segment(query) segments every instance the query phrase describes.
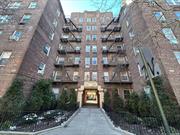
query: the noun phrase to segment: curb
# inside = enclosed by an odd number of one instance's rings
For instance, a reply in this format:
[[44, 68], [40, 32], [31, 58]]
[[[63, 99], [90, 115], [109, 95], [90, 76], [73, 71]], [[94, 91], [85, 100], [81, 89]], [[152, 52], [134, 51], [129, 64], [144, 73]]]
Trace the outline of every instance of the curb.
[[106, 119], [108, 123], [111, 128], [112, 129], [122, 134], [123, 135], [136, 135], [134, 134], [129, 132], [120, 128], [121, 127], [115, 127], [113, 123], [109, 117], [107, 115], [104, 109], [102, 108], [100, 109]]
[[35, 132], [25, 132], [11, 131], [0, 131], [0, 135], [37, 135], [41, 133], [50, 131], [58, 128], [62, 128], [68, 125], [80, 111], [82, 109], [78, 108], [80, 109], [76, 110], [70, 118], [59, 126], [54, 127], [50, 128]]

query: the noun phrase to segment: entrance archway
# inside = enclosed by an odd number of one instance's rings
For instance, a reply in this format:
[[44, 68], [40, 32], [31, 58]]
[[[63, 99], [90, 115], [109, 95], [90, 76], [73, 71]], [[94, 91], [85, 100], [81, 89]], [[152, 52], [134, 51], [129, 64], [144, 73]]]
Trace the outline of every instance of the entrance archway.
[[83, 91], [83, 100], [82, 98], [83, 102], [82, 100], [83, 105], [94, 105], [99, 106], [99, 95], [98, 90], [91, 89], [87, 89]]
[[100, 88], [102, 87], [98, 85], [97, 82], [91, 81], [88, 82], [84, 82], [84, 86], [83, 84], [79, 89], [77, 89], [78, 94], [77, 96], [77, 100], [79, 103], [79, 107], [82, 107], [82, 105], [87, 104], [97, 104], [101, 109], [104, 101], [104, 92], [102, 88]]

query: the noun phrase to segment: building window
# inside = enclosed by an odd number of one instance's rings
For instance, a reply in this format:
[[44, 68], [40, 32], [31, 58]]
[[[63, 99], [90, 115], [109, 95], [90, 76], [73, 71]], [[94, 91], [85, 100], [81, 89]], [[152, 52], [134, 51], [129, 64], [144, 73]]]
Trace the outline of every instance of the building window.
[[54, 32], [50, 32], [49, 35], [49, 39], [51, 40], [55, 39], [54, 38], [55, 33]]
[[92, 26], [92, 31], [96, 31], [96, 26]]
[[138, 69], [140, 76], [143, 76], [143, 72], [139, 63], [138, 63], [137, 67], [138, 65]]
[[43, 49], [43, 51], [48, 57], [50, 50], [50, 46], [47, 44], [46, 44]]
[[20, 24], [25, 24], [29, 22], [31, 18], [32, 15], [30, 14], [25, 14], [24, 16], [23, 14], [22, 20], [21, 18]]
[[92, 57], [92, 65], [97, 65], [97, 57]]
[[109, 82], [109, 73], [108, 72], [104, 72], [104, 80], [105, 82]]
[[90, 64], [90, 57], [86, 57], [85, 60], [85, 67], [88, 68], [89, 68]]
[[97, 81], [97, 72], [92, 72], [92, 81]]
[[80, 64], [80, 57], [75, 57], [74, 65], [75, 64]]
[[56, 19], [54, 19], [53, 22], [54, 27], [56, 28], [58, 23]]
[[108, 58], [107, 57], [103, 57], [103, 64], [108, 64]]
[[37, 2], [31, 2], [28, 7], [28, 8], [33, 9], [37, 8]]
[[79, 76], [79, 72], [74, 72], [73, 75], [73, 81], [78, 81]]
[[83, 18], [79, 18], [79, 22], [82, 23], [83, 22]]
[[92, 40], [95, 41], [97, 40], [97, 35], [92, 35]]
[[174, 51], [174, 53], [179, 64], [180, 64], [180, 51]]
[[133, 29], [131, 29], [128, 34], [129, 34], [130, 39], [132, 40], [133, 39], [135, 35], [133, 31]]
[[91, 26], [87, 26], [86, 29], [87, 31], [91, 31]]
[[129, 80], [128, 75], [128, 73], [126, 72], [121, 72], [121, 78], [124, 82], [125, 81]]
[[133, 47], [133, 49], [135, 56], [139, 54], [140, 53], [138, 48], [137, 47]]
[[85, 72], [84, 75], [84, 81], [90, 81], [90, 72]]
[[4, 34], [3, 33], [3, 30], [0, 30], [0, 35]]
[[126, 19], [126, 26], [129, 27], [129, 23]]
[[96, 22], [96, 18], [92, 18], [92, 22]]
[[10, 37], [11, 40], [19, 41], [19, 40], [22, 36], [22, 32], [20, 31], [14, 31], [12, 35]]
[[91, 22], [91, 18], [87, 18], [87, 22]]
[[0, 58], [0, 66], [5, 65], [7, 64], [9, 59], [12, 54], [13, 53], [9, 51], [5, 51], [1, 53]]
[[86, 53], [90, 53], [91, 47], [90, 45], [86, 45], [86, 51], [85, 49]]
[[180, 11], [175, 11], [176, 19], [179, 20], [180, 20]]
[[3, 23], [8, 23], [10, 21], [11, 17], [12, 16], [6, 15], [0, 15], [0, 21], [1, 25]]
[[154, 15], [159, 22], [165, 22], [166, 20], [166, 19], [162, 12], [154, 12]]
[[90, 41], [91, 39], [91, 35], [86, 35], [86, 41]]
[[174, 44], [178, 44], [178, 42], [174, 34], [171, 29], [172, 28], [163, 28], [162, 31], [167, 39], [168, 39], [170, 43], [174, 45]]
[[40, 63], [38, 67], [38, 73], [43, 75], [45, 70], [45, 66], [46, 66], [44, 63]]
[[20, 8], [21, 4], [21, 2], [10, 2], [7, 6], [7, 8], [12, 9], [16, 9]]
[[57, 9], [56, 13], [59, 18], [60, 15], [60, 11]]
[[59, 88], [52, 88], [52, 91], [55, 96], [56, 100], [58, 100], [59, 94]]
[[128, 99], [130, 95], [130, 91], [128, 90], [124, 90], [124, 99]]
[[180, 1], [178, 0], [166, 0], [166, 2], [170, 5], [180, 5]]
[[97, 53], [97, 46], [95, 45], [92, 46], [92, 51], [93, 53]]

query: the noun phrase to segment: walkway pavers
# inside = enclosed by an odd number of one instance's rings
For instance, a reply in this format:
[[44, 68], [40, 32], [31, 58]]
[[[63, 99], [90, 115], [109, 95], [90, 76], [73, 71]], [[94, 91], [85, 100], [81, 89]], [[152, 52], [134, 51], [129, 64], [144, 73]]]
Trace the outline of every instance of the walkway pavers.
[[111, 128], [108, 123], [106, 119], [103, 114], [99, 108], [82, 108], [80, 111], [70, 123], [67, 127], [54, 129], [55, 130], [48, 131], [44, 133], [39, 134], [41, 135], [122, 135]]

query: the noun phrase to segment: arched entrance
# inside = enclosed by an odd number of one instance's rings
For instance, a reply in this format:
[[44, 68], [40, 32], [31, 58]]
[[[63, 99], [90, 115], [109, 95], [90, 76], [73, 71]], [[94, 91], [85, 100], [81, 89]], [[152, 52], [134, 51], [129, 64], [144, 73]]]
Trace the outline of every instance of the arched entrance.
[[79, 89], [77, 89], [78, 94], [77, 97], [77, 101], [79, 102], [79, 106], [82, 107], [83, 105], [90, 104], [98, 105], [101, 109], [102, 107], [102, 105], [104, 101], [104, 92], [102, 88], [100, 88], [102, 87], [98, 85], [97, 82], [91, 81], [87, 82], [84, 82], [84, 86], [83, 84]]
[[82, 98], [83, 102], [82, 100], [82, 105], [92, 105], [99, 106], [99, 94], [97, 89], [85, 89], [83, 92], [83, 100]]

